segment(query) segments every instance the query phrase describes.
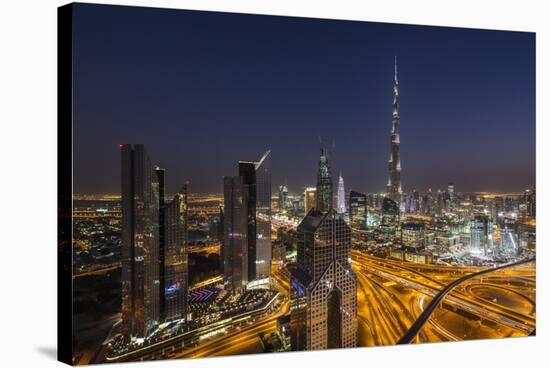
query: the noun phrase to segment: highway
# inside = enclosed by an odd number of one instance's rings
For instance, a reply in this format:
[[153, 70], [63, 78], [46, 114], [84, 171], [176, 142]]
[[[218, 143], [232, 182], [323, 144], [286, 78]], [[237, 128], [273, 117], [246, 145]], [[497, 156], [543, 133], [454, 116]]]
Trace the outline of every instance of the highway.
[[409, 329], [397, 343], [398, 344], [409, 344], [415, 337], [434, 311], [439, 305], [439, 304], [450, 291], [457, 286], [466, 281], [479, 276], [499, 270], [535, 261], [532, 259], [530, 260], [526, 260], [511, 264], [484, 270], [467, 275], [455, 280], [438, 292], [426, 308]]

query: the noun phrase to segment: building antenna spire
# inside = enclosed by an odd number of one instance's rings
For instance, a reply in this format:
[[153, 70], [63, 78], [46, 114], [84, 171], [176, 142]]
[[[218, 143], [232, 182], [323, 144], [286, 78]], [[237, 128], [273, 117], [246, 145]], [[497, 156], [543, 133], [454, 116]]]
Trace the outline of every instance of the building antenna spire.
[[395, 56], [395, 67], [394, 80], [397, 80], [397, 56]]

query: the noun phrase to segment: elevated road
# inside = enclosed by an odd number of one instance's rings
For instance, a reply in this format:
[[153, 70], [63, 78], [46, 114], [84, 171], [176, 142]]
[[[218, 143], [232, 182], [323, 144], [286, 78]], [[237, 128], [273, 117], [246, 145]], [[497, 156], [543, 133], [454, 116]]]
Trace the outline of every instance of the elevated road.
[[412, 342], [415, 337], [423, 327], [445, 296], [457, 286], [466, 281], [481, 275], [494, 272], [495, 271], [508, 268], [535, 261], [535, 258], [518, 262], [476, 272], [462, 277], [450, 283], [435, 295], [430, 303], [426, 307], [422, 313], [409, 329], [397, 343], [398, 344], [407, 344]]

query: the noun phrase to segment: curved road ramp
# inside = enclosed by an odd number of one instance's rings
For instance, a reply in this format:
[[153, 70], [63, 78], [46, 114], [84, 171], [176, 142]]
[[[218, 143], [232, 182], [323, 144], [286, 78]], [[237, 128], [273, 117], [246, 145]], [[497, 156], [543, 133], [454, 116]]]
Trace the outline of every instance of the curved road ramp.
[[[451, 290], [463, 282], [481, 275], [508, 268], [535, 261], [535, 257], [530, 259], [508, 264], [501, 266], [480, 271], [462, 277], [449, 284], [438, 293], [427, 306], [418, 318], [409, 329], [397, 343], [398, 344], [407, 344], [411, 343], [443, 299]], [[533, 330], [530, 335], [534, 335], [537, 333]]]

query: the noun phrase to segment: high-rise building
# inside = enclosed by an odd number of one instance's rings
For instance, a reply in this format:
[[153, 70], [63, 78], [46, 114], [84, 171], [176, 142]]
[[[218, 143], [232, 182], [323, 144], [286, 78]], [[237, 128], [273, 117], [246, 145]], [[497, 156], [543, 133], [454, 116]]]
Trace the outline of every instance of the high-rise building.
[[187, 184], [184, 184], [180, 191], [175, 195], [171, 202], [166, 205], [165, 210], [165, 243], [164, 266], [164, 317], [165, 321], [170, 321], [184, 319], [186, 318], [187, 310], [188, 279], [188, 259], [186, 246], [188, 241], [188, 195]]
[[363, 230], [367, 228], [368, 207], [367, 206], [367, 197], [365, 194], [354, 191], [350, 191], [349, 207], [350, 209], [350, 222], [353, 229]]
[[160, 311], [159, 232], [159, 205], [158, 178], [142, 144], [122, 144], [121, 151], [122, 236], [121, 242], [122, 262], [122, 332], [126, 341], [146, 338], [156, 327], [160, 321]]
[[249, 282], [256, 280], [263, 280], [268, 281], [271, 273], [271, 254], [272, 250], [271, 239], [271, 162], [270, 151], [267, 151], [259, 161], [239, 161], [239, 176], [243, 178], [243, 183], [248, 190], [247, 199], [248, 227], [247, 237], [248, 245], [248, 278]]
[[400, 217], [400, 210], [397, 203], [393, 200], [387, 197], [382, 202], [380, 223], [381, 227], [381, 231], [385, 234], [389, 236], [395, 235], [399, 225]]
[[390, 155], [388, 163], [389, 173], [387, 188], [387, 193], [389, 198], [396, 202], [399, 208], [401, 201], [402, 194], [401, 173], [400, 148], [400, 140], [399, 127], [400, 123], [399, 106], [399, 97], [397, 71], [397, 59], [395, 59], [395, 69], [393, 89], [392, 120], [392, 124], [390, 146]]
[[317, 194], [317, 188], [315, 187], [306, 187], [304, 191], [304, 207], [305, 215], [313, 208], [315, 207]]
[[320, 154], [318, 171], [317, 180], [317, 184], [316, 203], [315, 208], [319, 211], [326, 212], [333, 207], [333, 186], [331, 173], [329, 161], [328, 156], [328, 150], [325, 148], [321, 148]]
[[288, 208], [289, 206], [288, 189], [286, 185], [281, 185], [279, 188], [279, 197], [278, 204], [279, 210], [284, 210]]
[[420, 221], [407, 221], [401, 224], [401, 242], [403, 246], [412, 251], [424, 250], [426, 243], [425, 224]]
[[489, 217], [485, 214], [475, 214], [474, 217], [470, 223], [470, 252], [473, 254], [482, 255], [486, 256], [493, 252], [493, 225]]
[[345, 199], [345, 195], [344, 180], [341, 173], [340, 172], [339, 178], [337, 196], [337, 212], [341, 214], [347, 213]]
[[356, 277], [351, 268], [351, 230], [342, 215], [331, 209], [327, 212], [321, 212], [314, 207], [298, 226], [298, 247], [297, 268], [291, 270], [291, 342], [292, 350], [312, 350], [357, 347], [357, 304]]
[[165, 228], [165, 170], [155, 165], [154, 169], [157, 178], [157, 182], [153, 184], [158, 194], [158, 200], [159, 216], [158, 220], [159, 232], [159, 259], [158, 257], [159, 265], [159, 294], [160, 299], [159, 304], [159, 308], [160, 320], [164, 320], [166, 316], [165, 311], [165, 290], [166, 286], [165, 281], [165, 239], [166, 235]]
[[518, 232], [518, 222], [516, 218], [512, 216], [505, 216], [502, 220], [499, 225], [500, 234], [499, 251], [501, 255], [516, 255], [520, 252], [521, 248], [519, 243]]
[[224, 238], [223, 243], [224, 265], [224, 274], [223, 281], [225, 290], [233, 292], [240, 292], [244, 291], [248, 282], [248, 195], [249, 191], [247, 185], [245, 185], [241, 176], [224, 178]]

